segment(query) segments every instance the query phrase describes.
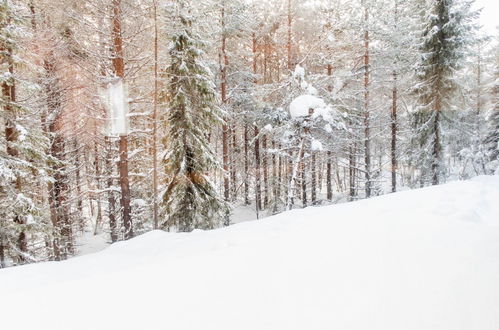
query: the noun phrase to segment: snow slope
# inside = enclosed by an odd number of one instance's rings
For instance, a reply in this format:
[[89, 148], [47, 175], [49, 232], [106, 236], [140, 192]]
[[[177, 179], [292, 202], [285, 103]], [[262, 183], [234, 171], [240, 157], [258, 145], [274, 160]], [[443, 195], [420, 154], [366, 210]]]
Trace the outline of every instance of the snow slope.
[[495, 176], [394, 194], [354, 203], [292, 211], [260, 221], [249, 222], [210, 232], [196, 231], [190, 234], [152, 232], [127, 242], [116, 244], [101, 252], [58, 263], [47, 263], [0, 270], [0, 328], [8, 330], [108, 330], [112, 329], [230, 330], [499, 330], [499, 177]]

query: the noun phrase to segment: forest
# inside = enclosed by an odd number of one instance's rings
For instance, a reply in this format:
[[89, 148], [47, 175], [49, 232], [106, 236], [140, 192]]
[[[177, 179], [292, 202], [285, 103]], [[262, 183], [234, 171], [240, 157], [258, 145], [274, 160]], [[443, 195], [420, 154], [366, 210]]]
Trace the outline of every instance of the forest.
[[254, 220], [294, 209], [350, 202], [410, 189], [499, 173], [499, 36], [479, 28], [480, 11], [468, 0], [0, 0], [0, 145], [0, 268], [44, 261], [60, 261], [79, 254], [89, 236], [105, 237], [106, 243], [120, 242], [156, 229], [172, 232], [217, 229], [240, 221], [240, 213], [249, 213]]

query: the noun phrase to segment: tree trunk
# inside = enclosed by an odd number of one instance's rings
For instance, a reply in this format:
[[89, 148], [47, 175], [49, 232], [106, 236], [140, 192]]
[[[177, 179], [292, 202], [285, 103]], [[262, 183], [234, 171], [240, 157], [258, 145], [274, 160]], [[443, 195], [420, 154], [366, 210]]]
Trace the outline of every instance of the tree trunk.
[[356, 195], [356, 146], [355, 144], [349, 148], [349, 200], [352, 201]]
[[317, 166], [316, 162], [316, 158], [317, 154], [316, 152], [312, 150], [311, 163], [311, 177], [312, 175], [311, 184], [311, 201], [312, 205], [316, 205], [317, 201], [317, 170], [316, 166]]
[[255, 182], [256, 180], [255, 189], [255, 194], [256, 208], [257, 212], [261, 211], [262, 210], [261, 187], [261, 174], [260, 170], [261, 166], [260, 151], [260, 144], [258, 134], [259, 136], [259, 130], [257, 126], [255, 126], [254, 129], [255, 142], [254, 142], [255, 164]]
[[108, 200], [108, 213], [110, 232], [111, 242], [118, 242], [118, 235], [116, 215], [116, 203], [114, 187], [113, 182], [113, 173], [112, 169], [113, 165], [112, 161], [114, 158], [112, 143], [108, 137], [106, 137], [105, 140], [107, 147], [107, 156], [105, 161], [107, 172], [106, 174], [107, 178]]
[[394, 85], [392, 94], [393, 104], [392, 102], [391, 121], [391, 174], [392, 192], [396, 192], [397, 188], [397, 96], [398, 92], [397, 81], [397, 74], [395, 70], [393, 74]]
[[[5, 102], [4, 109], [5, 113], [7, 114], [5, 122], [5, 137], [7, 146], [6, 149], [8, 155], [14, 158], [19, 157], [19, 152], [16, 148], [15, 145], [18, 139], [18, 133], [16, 127], [16, 115], [15, 108], [12, 104], [16, 102], [16, 86], [15, 81], [11, 78], [10, 81], [5, 81], [2, 85], [3, 102]], [[23, 228], [22, 228], [19, 233], [17, 241], [17, 248], [20, 252], [18, 258], [19, 263], [22, 264], [26, 262], [25, 254], [27, 253], [27, 236]], [[6, 60], [10, 77], [14, 76], [13, 48], [7, 47], [2, 51], [6, 53]], [[20, 194], [22, 187], [21, 178], [16, 175], [15, 182], [15, 191]], [[16, 214], [13, 220], [15, 223], [23, 227], [25, 223], [25, 221], [20, 215]], [[7, 247], [3, 246], [4, 242], [0, 242], [2, 253], [4, 254]], [[10, 18], [6, 19], [10, 22]]]
[[437, 186], [440, 182], [440, 159], [441, 155], [440, 138], [440, 112], [441, 108], [440, 104], [440, 100], [438, 100], [436, 106], [436, 112], [434, 122], [434, 137], [433, 148], [432, 157], [433, 155], [432, 164], [432, 184]]
[[[120, 201], [124, 231], [124, 239], [127, 240], [133, 237], [133, 229], [131, 216], [130, 195], [129, 175], [128, 166], [128, 136], [124, 134], [119, 137], [119, 162], [118, 167], [120, 178], [121, 197]], [[125, 76], [125, 69], [123, 45], [122, 32], [122, 24], [121, 0], [112, 0], [113, 11], [112, 28], [113, 28], [112, 33], [114, 50], [113, 63], [114, 74], [124, 82]]]
[[236, 123], [234, 122], [231, 126], [231, 141], [230, 164], [231, 186], [231, 198], [234, 203], [237, 199], [237, 160], [238, 158], [236, 152], [238, 148], [237, 147]]
[[263, 168], [264, 190], [264, 208], [267, 209], [268, 207], [269, 201], [270, 199], [269, 194], [269, 190], [268, 169], [268, 155], [267, 136], [268, 135], [264, 134], [262, 139], [263, 157]]
[[[225, 120], [222, 126], [222, 153], [223, 169], [224, 173], [223, 175], [224, 197], [225, 201], [229, 201], [230, 195], [229, 170], [229, 128]], [[225, 107], [227, 103], [227, 77], [228, 57], [226, 51], [226, 41], [227, 43], [225, 32], [225, 11], [222, 7], [222, 33], [221, 56], [220, 60], [221, 76], [221, 95], [222, 103]]]
[[158, 84], [158, 71], [159, 67], [158, 58], [158, 31], [157, 8], [157, 0], [154, 0], [153, 4], [154, 26], [154, 86], [153, 105], [152, 122], [153, 126], [152, 143], [153, 165], [153, 223], [154, 229], [159, 229], [158, 210], [158, 165], [157, 156], [158, 158], [157, 149], [157, 123], [158, 93], [159, 89]]
[[[364, 46], [365, 50], [364, 59], [364, 145], [365, 171], [365, 194], [368, 199], [371, 195], [372, 186], [371, 179], [371, 153], [370, 146], [371, 142], [370, 129], [370, 121], [369, 98], [370, 70], [370, 59], [369, 44], [370, 42], [369, 31], [366, 29], [364, 33]], [[367, 26], [367, 24], [369, 17], [368, 9], [365, 7], [365, 22]]]
[[250, 204], [249, 199], [249, 129], [247, 123], [245, 123], [244, 128], [244, 202], [245, 206]]

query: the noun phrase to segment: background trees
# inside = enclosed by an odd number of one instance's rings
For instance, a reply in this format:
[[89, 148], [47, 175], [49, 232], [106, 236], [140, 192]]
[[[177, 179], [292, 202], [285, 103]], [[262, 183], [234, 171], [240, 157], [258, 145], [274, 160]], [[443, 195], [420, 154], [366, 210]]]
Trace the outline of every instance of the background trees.
[[[462, 0], [304, 1], [232, 1], [214, 0], [192, 1], [142, 0], [34, 0], [19, 2], [2, 0], [0, 8], [1, 101], [0, 120], [0, 261], [3, 267], [37, 260], [62, 259], [75, 254], [95, 235], [111, 243], [159, 227], [186, 232], [195, 228], [212, 228], [240, 220], [243, 213], [255, 219], [291, 208], [353, 200], [395, 191], [401, 187], [415, 187], [496, 171], [498, 126], [497, 103], [497, 39], [476, 36], [470, 2]], [[122, 121], [130, 129], [121, 135], [109, 128], [114, 121], [109, 101], [110, 89], [120, 85], [121, 97], [112, 99], [129, 111]], [[301, 96], [317, 98], [323, 105], [300, 119], [289, 116], [289, 105]], [[233, 208], [232, 214], [227, 214], [227, 201]]]

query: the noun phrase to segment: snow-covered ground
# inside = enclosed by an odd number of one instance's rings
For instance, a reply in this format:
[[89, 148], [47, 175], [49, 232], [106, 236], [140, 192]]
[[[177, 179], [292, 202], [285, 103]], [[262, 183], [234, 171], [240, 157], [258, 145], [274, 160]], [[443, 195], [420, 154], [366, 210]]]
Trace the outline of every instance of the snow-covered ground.
[[195, 330], [499, 330], [499, 177], [495, 176], [388, 195], [359, 202], [293, 211], [259, 221], [246, 222], [211, 232], [196, 231], [189, 234], [174, 234], [155, 231], [127, 242], [118, 243], [100, 252], [57, 263], [45, 263], [0, 270], [0, 328], [8, 330], [153, 330], [158, 329]]

